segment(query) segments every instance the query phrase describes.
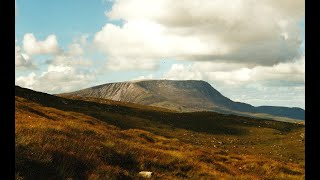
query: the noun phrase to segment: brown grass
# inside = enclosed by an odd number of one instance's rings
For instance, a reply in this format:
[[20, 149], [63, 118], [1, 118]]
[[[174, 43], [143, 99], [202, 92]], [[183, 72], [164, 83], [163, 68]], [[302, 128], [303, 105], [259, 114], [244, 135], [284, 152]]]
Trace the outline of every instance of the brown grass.
[[[154, 179], [298, 179], [304, 179], [304, 137], [300, 137], [304, 132], [304, 126], [294, 127], [290, 125], [274, 123], [278, 126], [265, 125], [264, 121], [259, 121], [259, 125], [247, 125], [253, 122], [249, 119], [241, 119], [230, 124], [226, 119], [220, 118], [221, 122], [215, 124], [219, 127], [226, 127], [231, 132], [209, 131], [204, 127], [191, 127], [209, 114], [193, 113], [177, 117], [174, 112], [160, 111], [154, 109], [130, 107], [125, 104], [113, 104], [108, 101], [110, 110], [103, 110], [99, 111], [100, 116], [96, 116], [94, 107], [84, 103], [82, 112], [73, 109], [61, 108], [57, 100], [55, 108], [50, 105], [46, 106], [45, 103], [16, 96], [16, 179], [68, 179], [139, 179], [138, 172], [143, 170], [152, 171]], [[178, 123], [189, 122], [183, 126], [171, 121], [170, 117], [177, 118]], [[81, 102], [77, 101], [80, 107], [73, 105], [75, 109], [80, 108]], [[70, 107], [73, 102], [65, 99]], [[130, 109], [120, 110], [125, 107]], [[106, 105], [102, 101], [101, 106]]]

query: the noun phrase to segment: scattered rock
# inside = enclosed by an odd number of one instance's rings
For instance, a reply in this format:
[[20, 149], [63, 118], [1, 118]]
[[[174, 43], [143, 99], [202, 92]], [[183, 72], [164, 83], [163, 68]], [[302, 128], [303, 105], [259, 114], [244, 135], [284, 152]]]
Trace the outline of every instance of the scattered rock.
[[305, 136], [304, 132], [303, 134], [302, 132], [300, 135], [301, 138], [304, 138]]
[[140, 174], [139, 175], [142, 177], [147, 178], [151, 178], [152, 174], [152, 172], [148, 171], [142, 171], [138, 173]]

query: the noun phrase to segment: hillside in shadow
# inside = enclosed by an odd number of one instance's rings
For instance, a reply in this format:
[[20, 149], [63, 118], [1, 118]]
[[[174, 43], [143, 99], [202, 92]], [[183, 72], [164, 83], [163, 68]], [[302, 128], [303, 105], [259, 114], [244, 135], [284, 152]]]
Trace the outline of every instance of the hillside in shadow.
[[[135, 121], [152, 121], [168, 125], [174, 128], [182, 128], [198, 132], [204, 132], [214, 134], [220, 134], [241, 135], [247, 132], [241, 127], [266, 127], [282, 131], [283, 132], [289, 132], [294, 129], [301, 127], [302, 126], [294, 123], [279, 122], [270, 120], [257, 119], [233, 115], [220, 114], [213, 112], [197, 112], [181, 113], [168, 110], [161, 108], [153, 107], [130, 103], [124, 103], [107, 100], [103, 100], [96, 98], [70, 97], [70, 99], [33, 91], [20, 87], [16, 87], [16, 95], [35, 102], [45, 106], [56, 108], [65, 111], [70, 111], [83, 113], [124, 129], [135, 128], [142, 128]], [[118, 114], [129, 119], [125, 121], [114, 118], [113, 114]]]

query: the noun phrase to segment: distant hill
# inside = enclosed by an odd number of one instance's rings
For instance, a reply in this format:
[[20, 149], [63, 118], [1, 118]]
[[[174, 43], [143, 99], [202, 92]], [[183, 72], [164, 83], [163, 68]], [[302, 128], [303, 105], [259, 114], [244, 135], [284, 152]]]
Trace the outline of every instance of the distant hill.
[[304, 120], [304, 109], [294, 107], [292, 108], [287, 107], [265, 106], [260, 106], [256, 107], [249, 104], [239, 102], [235, 102], [224, 96], [210, 85], [210, 84], [204, 81], [196, 80], [187, 80], [183, 81], [171, 80], [143, 80], [141, 81], [134, 81], [114, 83], [110, 83], [97, 86], [73, 92], [60, 94], [62, 96], [70, 96], [91, 97], [109, 99], [117, 101], [137, 103], [144, 105], [167, 108], [174, 110], [187, 112], [194, 111], [214, 111], [222, 113], [228, 113], [256, 117], [273, 119], [285, 121]]

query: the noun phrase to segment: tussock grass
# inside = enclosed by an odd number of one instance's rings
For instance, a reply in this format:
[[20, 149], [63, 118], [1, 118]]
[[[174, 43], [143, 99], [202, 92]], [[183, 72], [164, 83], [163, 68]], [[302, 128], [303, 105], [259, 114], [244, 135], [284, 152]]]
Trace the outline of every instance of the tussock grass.
[[220, 116], [214, 113], [191, 113], [181, 114], [173, 112], [138, 107], [109, 101], [100, 103], [93, 99], [84, 101], [72, 99], [57, 98], [42, 94], [23, 92], [27, 95], [16, 96], [16, 140], [16, 179], [71, 179], [139, 179], [138, 172], [143, 170], [152, 171], [154, 179], [282, 179], [304, 179], [304, 135], [304, 126], [277, 122], [265, 123], [264, 121], [234, 116]]

